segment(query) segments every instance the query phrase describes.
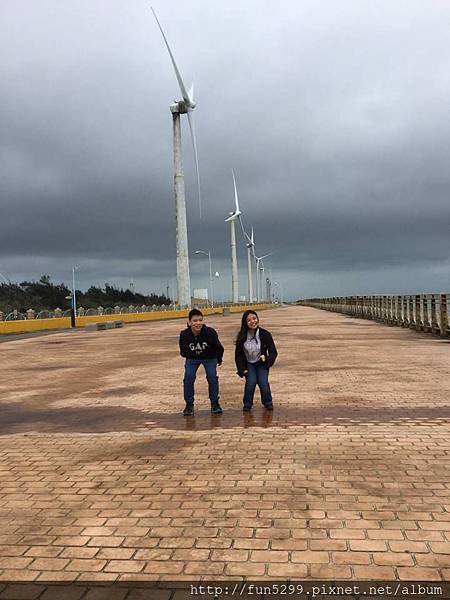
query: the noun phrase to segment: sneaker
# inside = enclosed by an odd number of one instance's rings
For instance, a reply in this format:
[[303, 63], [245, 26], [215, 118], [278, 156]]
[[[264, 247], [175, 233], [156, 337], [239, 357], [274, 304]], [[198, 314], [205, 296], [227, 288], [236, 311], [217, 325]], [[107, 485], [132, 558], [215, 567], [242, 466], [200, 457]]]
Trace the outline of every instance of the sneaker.
[[243, 408], [243, 411], [245, 412], [249, 412], [253, 409], [252, 408], [251, 406], [246, 406], [244, 404]]
[[193, 416], [194, 414], [194, 410], [193, 406], [186, 405], [185, 409], [183, 411], [183, 416]]
[[265, 408], [268, 411], [273, 411], [273, 404], [268, 404], [270, 405], [266, 405]]
[[218, 403], [211, 406], [211, 413], [216, 415], [217, 414], [222, 414], [223, 412], [223, 411], [219, 403]]

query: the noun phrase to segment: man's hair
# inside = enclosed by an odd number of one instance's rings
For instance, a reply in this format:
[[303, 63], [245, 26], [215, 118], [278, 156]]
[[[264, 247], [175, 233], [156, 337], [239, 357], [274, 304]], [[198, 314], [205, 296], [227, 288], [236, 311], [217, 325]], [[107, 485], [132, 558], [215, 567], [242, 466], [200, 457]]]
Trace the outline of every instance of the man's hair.
[[191, 309], [188, 316], [188, 320], [191, 321], [192, 317], [196, 316], [200, 316], [203, 317], [203, 313], [198, 309], [196, 308], [192, 308], [194, 309]]

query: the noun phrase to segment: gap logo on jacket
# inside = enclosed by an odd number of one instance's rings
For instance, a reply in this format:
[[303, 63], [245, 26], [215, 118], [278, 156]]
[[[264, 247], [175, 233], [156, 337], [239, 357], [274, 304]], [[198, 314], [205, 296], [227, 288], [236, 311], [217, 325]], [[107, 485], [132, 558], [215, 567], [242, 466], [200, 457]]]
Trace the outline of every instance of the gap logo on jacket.
[[217, 332], [213, 328], [203, 325], [198, 335], [194, 335], [190, 326], [181, 331], [179, 339], [180, 355], [185, 358], [198, 359], [200, 360], [216, 358], [220, 364], [223, 357], [224, 349], [218, 337]]

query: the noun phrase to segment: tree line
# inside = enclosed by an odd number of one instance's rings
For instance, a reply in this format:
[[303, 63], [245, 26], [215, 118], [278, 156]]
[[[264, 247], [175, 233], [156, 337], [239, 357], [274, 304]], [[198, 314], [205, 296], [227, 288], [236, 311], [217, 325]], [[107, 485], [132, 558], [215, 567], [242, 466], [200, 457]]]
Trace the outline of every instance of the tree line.
[[[71, 290], [63, 283], [57, 284], [53, 283], [49, 275], [44, 275], [37, 281], [24, 281], [20, 283], [0, 283], [0, 311], [7, 313], [17, 310], [22, 313], [31, 308], [37, 312], [44, 310], [51, 311], [58, 307], [64, 310], [71, 307]], [[85, 292], [76, 290], [77, 307], [90, 308], [124, 306], [159, 305], [170, 304], [171, 300], [164, 294], [160, 295], [153, 293], [146, 295], [134, 292], [129, 289], [119, 288], [106, 283], [104, 288], [92, 286]]]

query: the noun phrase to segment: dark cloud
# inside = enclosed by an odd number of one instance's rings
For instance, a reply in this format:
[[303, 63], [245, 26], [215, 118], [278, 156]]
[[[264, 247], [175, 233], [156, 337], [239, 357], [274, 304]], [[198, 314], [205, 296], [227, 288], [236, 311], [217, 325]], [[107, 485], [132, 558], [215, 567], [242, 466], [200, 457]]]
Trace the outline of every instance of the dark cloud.
[[[169, 6], [154, 1], [188, 86], [194, 78], [198, 107], [195, 112], [206, 217], [199, 222], [191, 146], [185, 122], [183, 132], [190, 250], [211, 248], [216, 269], [222, 273], [216, 287], [222, 297], [229, 295], [229, 232], [224, 220], [233, 207], [232, 166], [236, 172], [246, 228], [254, 226], [258, 253], [275, 252], [266, 263], [291, 296], [384, 291], [438, 290], [449, 286], [450, 122], [448, 118], [449, 77], [448, 72], [450, 6], [444, 1], [379, 2], [375, 4], [349, 0], [337, 3], [248, 1], [240, 5], [203, 0], [188, 4], [176, 0]], [[137, 289], [161, 288], [175, 278], [175, 245], [170, 103], [180, 97], [170, 62], [147, 2], [122, 3], [117, 0], [40, 1], [6, 0], [0, 8], [0, 76], [3, 84], [0, 102], [0, 271], [17, 280], [51, 273], [55, 278], [68, 280], [72, 264], [81, 263], [80, 285], [110, 281], [126, 286], [133, 277]], [[207, 264], [194, 255], [191, 262], [193, 288], [207, 285]], [[246, 292], [245, 249], [240, 245], [241, 291]]]

